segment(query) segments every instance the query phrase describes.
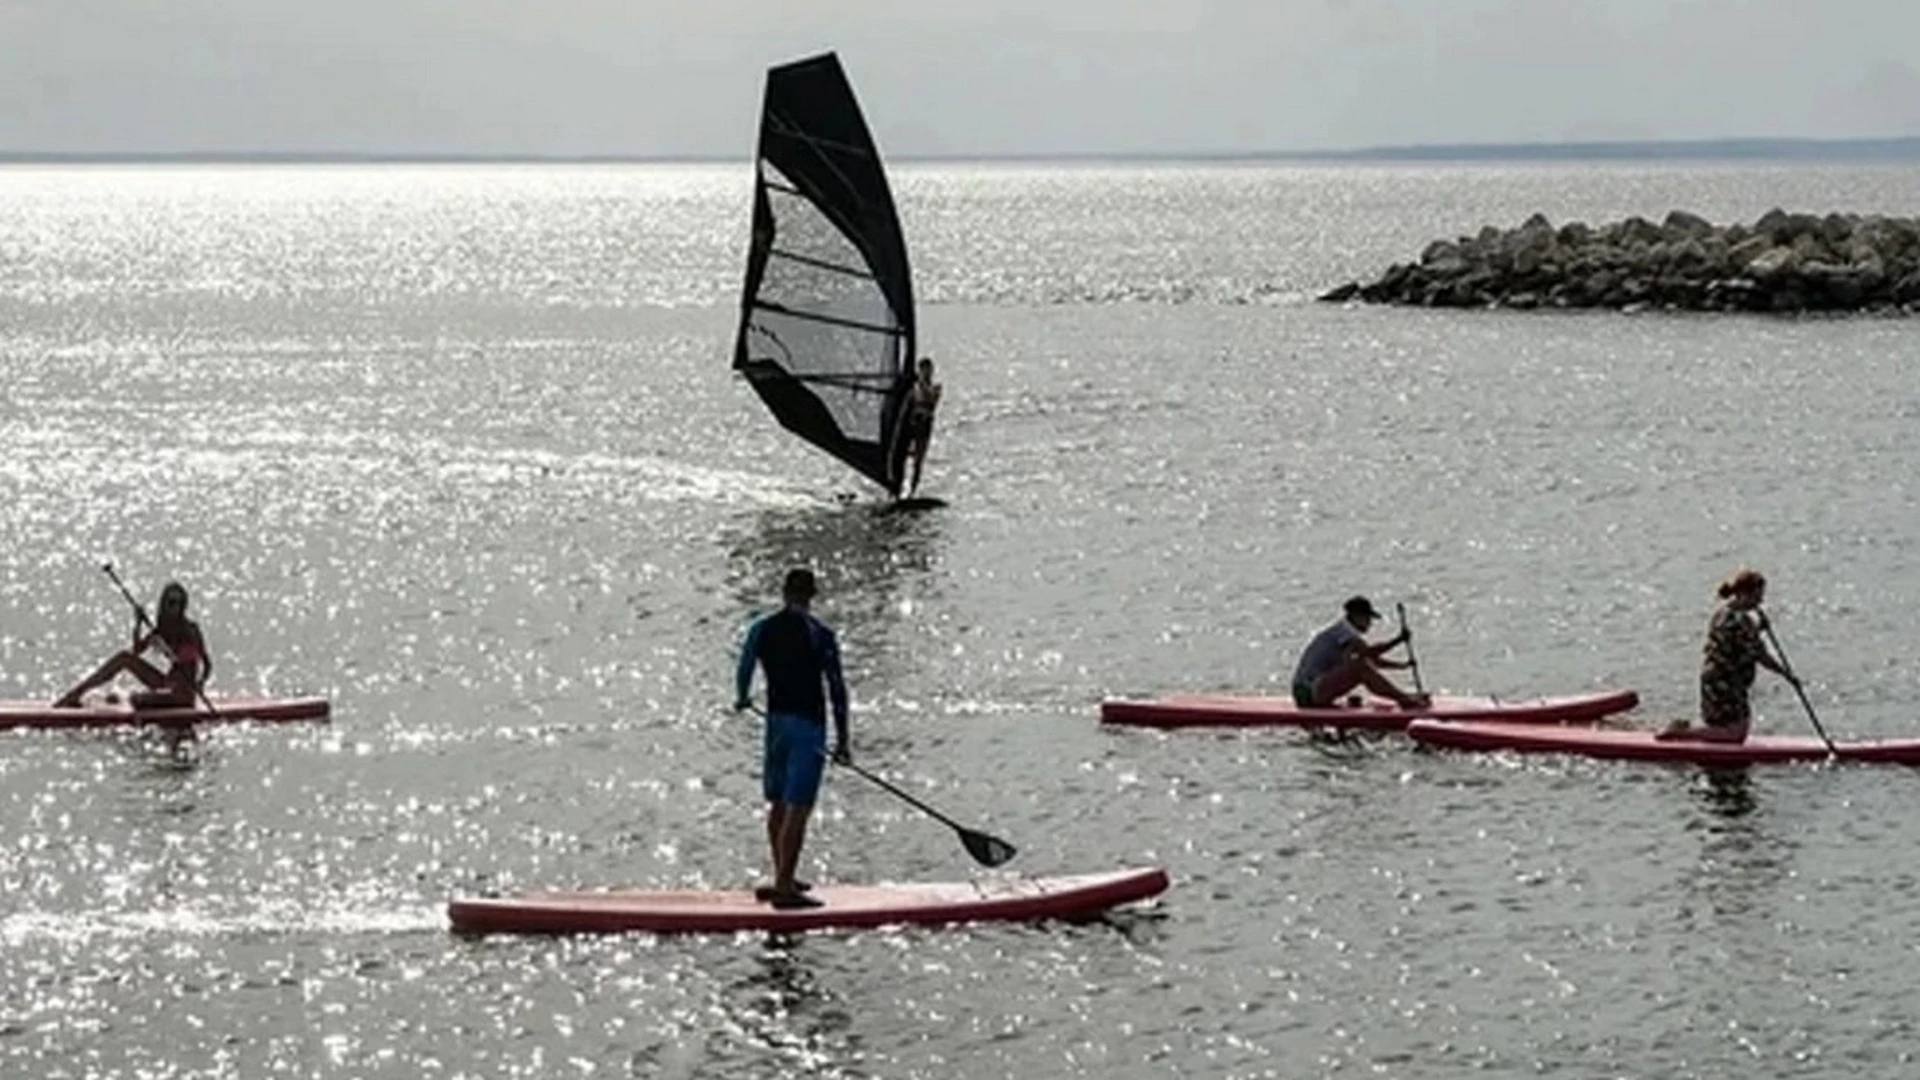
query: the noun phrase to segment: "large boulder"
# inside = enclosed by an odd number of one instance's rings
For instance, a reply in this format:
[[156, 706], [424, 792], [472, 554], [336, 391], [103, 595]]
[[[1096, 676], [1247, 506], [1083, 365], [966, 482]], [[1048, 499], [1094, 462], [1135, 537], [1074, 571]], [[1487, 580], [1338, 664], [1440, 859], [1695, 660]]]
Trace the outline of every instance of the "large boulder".
[[1794, 233], [1790, 245], [1795, 252], [1800, 262], [1823, 262], [1836, 261], [1839, 257], [1826, 242], [1823, 234], [1816, 229], [1812, 231], [1802, 231]]
[[1754, 258], [1774, 247], [1770, 235], [1760, 232], [1756, 232], [1733, 244], [1727, 249], [1726, 260], [1729, 266], [1738, 271], [1745, 271]]
[[1703, 217], [1683, 210], [1675, 209], [1668, 214], [1662, 226], [1670, 239], [1689, 238], [1702, 238], [1714, 232], [1714, 226]]
[[1777, 207], [1766, 212], [1754, 223], [1753, 232], [1767, 236], [1775, 244], [1787, 243], [1790, 238], [1789, 228], [1790, 216], [1786, 211]]
[[1920, 271], [1916, 271], [1906, 275], [1893, 285], [1890, 291], [1892, 301], [1903, 304], [1911, 304], [1920, 303]]
[[1866, 294], [1867, 286], [1861, 275], [1848, 266], [1824, 262], [1814, 261], [1802, 264], [1799, 269], [1801, 284], [1809, 303], [1813, 306], [1823, 308], [1849, 309], [1857, 307]]
[[1664, 254], [1664, 260], [1668, 268], [1676, 271], [1685, 272], [1700, 269], [1708, 264], [1709, 259], [1705, 245], [1698, 239], [1690, 236], [1677, 242], [1667, 244]]
[[1801, 258], [1793, 247], [1776, 245], [1748, 261], [1744, 268], [1748, 276], [1763, 282], [1779, 278], [1796, 270]]
[[1629, 238], [1639, 240], [1649, 245], [1660, 241], [1665, 238], [1662, 229], [1647, 219], [1636, 215], [1625, 219], [1624, 228]]
[[1794, 213], [1788, 215], [1786, 226], [1788, 235], [1796, 240], [1803, 236], [1818, 240], [1824, 239], [1824, 220], [1816, 215], [1805, 213]]

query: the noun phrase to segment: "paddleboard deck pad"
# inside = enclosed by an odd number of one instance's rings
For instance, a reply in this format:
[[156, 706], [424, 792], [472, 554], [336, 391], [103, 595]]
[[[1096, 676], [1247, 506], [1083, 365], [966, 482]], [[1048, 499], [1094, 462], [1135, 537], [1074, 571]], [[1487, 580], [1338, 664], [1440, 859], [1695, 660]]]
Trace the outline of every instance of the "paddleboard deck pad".
[[541, 892], [508, 897], [456, 898], [448, 908], [452, 929], [461, 933], [567, 934], [641, 931], [663, 933], [791, 932], [822, 929], [1090, 917], [1113, 907], [1153, 897], [1168, 887], [1166, 872], [1155, 867], [1102, 873], [982, 882], [857, 885], [820, 884], [809, 893], [821, 907], [782, 910], [755, 898], [751, 891], [659, 891]]
[[1586, 723], [1634, 708], [1638, 703], [1637, 693], [1628, 689], [1579, 695], [1505, 701], [1487, 697], [1436, 696], [1427, 708], [1406, 710], [1383, 698], [1363, 697], [1357, 705], [1345, 702], [1329, 707], [1300, 707], [1290, 698], [1219, 694], [1178, 695], [1149, 699], [1109, 699], [1102, 702], [1100, 718], [1103, 723], [1166, 728], [1291, 726], [1396, 731], [1421, 718], [1456, 720], [1498, 720], [1529, 723]]
[[55, 708], [45, 701], [0, 701], [0, 730], [24, 728], [71, 729], [148, 725], [174, 726], [233, 721], [272, 722], [323, 720], [330, 714], [330, 703], [323, 697], [278, 698], [236, 695], [212, 697], [212, 712], [203, 703], [190, 708], [135, 708], [126, 702], [89, 701], [73, 708]]
[[[1717, 743], [1694, 738], [1658, 739], [1652, 730], [1547, 727], [1497, 722], [1445, 722], [1422, 719], [1409, 724], [1408, 735], [1424, 744], [1460, 750], [1566, 754], [1598, 758], [1675, 762], [1724, 766], [1824, 760], [1830, 756], [1825, 742], [1813, 736], [1751, 735], [1742, 743]], [[1843, 761], [1920, 765], [1920, 739], [1836, 742], [1836, 757]]]

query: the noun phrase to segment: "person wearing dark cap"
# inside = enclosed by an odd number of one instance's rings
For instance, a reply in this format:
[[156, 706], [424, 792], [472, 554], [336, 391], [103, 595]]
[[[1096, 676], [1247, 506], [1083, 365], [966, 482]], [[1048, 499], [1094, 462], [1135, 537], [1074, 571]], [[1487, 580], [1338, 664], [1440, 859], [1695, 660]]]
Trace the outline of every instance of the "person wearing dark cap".
[[811, 570], [796, 567], [787, 574], [783, 586], [784, 608], [753, 623], [747, 633], [736, 670], [736, 710], [748, 709], [755, 664], [764, 671], [767, 684], [763, 762], [763, 792], [768, 805], [766, 827], [774, 869], [774, 883], [755, 892], [778, 909], [820, 906], [795, 877], [808, 821], [821, 784], [826, 753], [826, 720], [830, 704], [835, 728], [834, 761], [849, 763], [848, 700], [835, 634], [809, 611], [818, 586]]
[[1410, 640], [1410, 632], [1403, 628], [1398, 635], [1377, 645], [1366, 642], [1364, 635], [1380, 616], [1366, 597], [1356, 595], [1345, 602], [1343, 618], [1315, 635], [1300, 655], [1292, 680], [1292, 695], [1300, 707], [1329, 707], [1356, 687], [1363, 687], [1408, 709], [1425, 707], [1431, 702], [1426, 694], [1409, 694], [1393, 684], [1379, 668], [1406, 669], [1411, 663], [1386, 659], [1383, 654]]

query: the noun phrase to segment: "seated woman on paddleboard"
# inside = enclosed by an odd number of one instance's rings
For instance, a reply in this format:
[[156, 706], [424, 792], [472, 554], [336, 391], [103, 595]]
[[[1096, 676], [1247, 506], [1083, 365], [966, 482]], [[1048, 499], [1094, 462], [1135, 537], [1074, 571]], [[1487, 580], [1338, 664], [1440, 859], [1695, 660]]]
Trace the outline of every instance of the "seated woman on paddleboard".
[[1764, 613], [1759, 610], [1767, 584], [1763, 574], [1749, 568], [1740, 568], [1717, 588], [1721, 603], [1711, 617], [1703, 652], [1700, 680], [1700, 728], [1694, 728], [1685, 721], [1678, 721], [1656, 735], [1662, 739], [1682, 738], [1737, 743], [1747, 739], [1751, 715], [1749, 695], [1758, 667], [1765, 667], [1798, 686], [1798, 677], [1769, 653], [1761, 636], [1767, 625]]
[[[190, 707], [212, 672], [212, 660], [198, 625], [186, 617], [188, 595], [185, 587], [174, 581], [163, 588], [159, 601], [157, 621], [145, 636], [136, 635], [132, 648], [114, 655], [54, 703], [56, 707], [79, 707], [83, 694], [125, 672], [136, 678], [149, 689], [131, 696], [135, 708]], [[168, 670], [163, 673], [142, 655], [156, 647], [171, 660]]]
[[931, 359], [923, 357], [919, 360], [916, 377], [909, 391], [904, 434], [907, 449], [912, 461], [912, 469], [909, 495], [916, 493], [920, 482], [923, 464], [930, 440], [934, 417], [942, 392], [942, 385], [934, 380], [934, 365]]
[[1410, 694], [1397, 687], [1380, 672], [1380, 668], [1406, 669], [1412, 663], [1385, 659], [1384, 653], [1410, 640], [1410, 631], [1403, 628], [1398, 635], [1378, 645], [1368, 645], [1363, 635], [1380, 616], [1366, 597], [1354, 596], [1345, 602], [1343, 618], [1318, 633], [1303, 650], [1293, 675], [1292, 692], [1295, 703], [1302, 708], [1331, 706], [1359, 685], [1408, 709], [1425, 707], [1431, 702], [1427, 694]]

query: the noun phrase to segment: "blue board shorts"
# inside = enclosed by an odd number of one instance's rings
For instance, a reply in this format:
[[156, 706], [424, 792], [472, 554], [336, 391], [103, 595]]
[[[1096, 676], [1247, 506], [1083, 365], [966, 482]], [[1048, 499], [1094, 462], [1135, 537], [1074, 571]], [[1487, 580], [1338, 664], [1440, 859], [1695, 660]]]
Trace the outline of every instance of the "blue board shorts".
[[810, 806], [816, 802], [825, 765], [826, 725], [823, 720], [793, 713], [770, 713], [766, 719], [763, 771], [763, 791], [766, 802]]

